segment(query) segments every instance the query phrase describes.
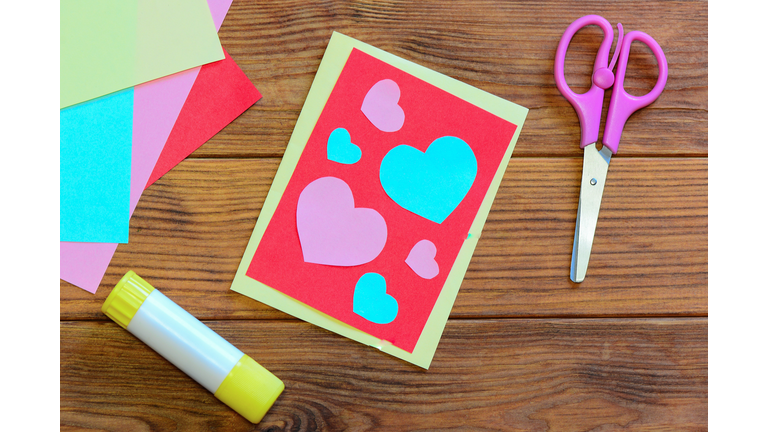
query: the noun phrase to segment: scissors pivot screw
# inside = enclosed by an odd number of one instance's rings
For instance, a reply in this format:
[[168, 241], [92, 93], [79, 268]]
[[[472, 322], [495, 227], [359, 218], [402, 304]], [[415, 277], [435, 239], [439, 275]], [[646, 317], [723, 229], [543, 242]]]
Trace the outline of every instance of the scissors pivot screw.
[[606, 68], [599, 68], [593, 75], [593, 83], [602, 89], [607, 89], [613, 86], [615, 78], [613, 73], [610, 69]]
[[597, 184], [597, 180], [594, 178], [593, 177], [590, 181], [590, 184], [594, 186], [595, 185]]

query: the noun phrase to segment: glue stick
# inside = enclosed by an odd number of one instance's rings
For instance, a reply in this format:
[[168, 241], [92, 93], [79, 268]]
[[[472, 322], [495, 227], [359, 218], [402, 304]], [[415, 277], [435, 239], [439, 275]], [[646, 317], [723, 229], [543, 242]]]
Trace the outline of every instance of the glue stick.
[[102, 311], [114, 321], [145, 343], [212, 393], [220, 400], [253, 423], [258, 423], [284, 389], [284, 383], [270, 372], [235, 347], [130, 270], [117, 284], [102, 306]]

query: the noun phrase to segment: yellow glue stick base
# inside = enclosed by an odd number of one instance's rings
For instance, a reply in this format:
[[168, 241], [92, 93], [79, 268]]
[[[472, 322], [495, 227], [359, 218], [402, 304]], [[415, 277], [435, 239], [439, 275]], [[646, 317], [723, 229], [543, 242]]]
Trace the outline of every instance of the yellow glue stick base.
[[282, 381], [247, 355], [243, 356], [229, 373], [213, 395], [233, 409], [252, 423], [258, 423], [264, 416], [284, 389], [285, 385]]

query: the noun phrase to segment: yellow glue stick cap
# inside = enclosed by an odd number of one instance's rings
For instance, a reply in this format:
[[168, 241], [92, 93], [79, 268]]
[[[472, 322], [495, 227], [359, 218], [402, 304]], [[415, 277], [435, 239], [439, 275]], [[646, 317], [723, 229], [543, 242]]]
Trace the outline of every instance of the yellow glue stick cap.
[[233, 409], [252, 423], [258, 423], [264, 416], [285, 388], [284, 383], [270, 372], [247, 355], [243, 355], [227, 376], [214, 394], [214, 396]]
[[127, 329], [128, 325], [138, 310], [146, 299], [155, 288], [132, 271], [128, 271], [118, 283], [109, 295], [102, 306], [101, 311], [122, 327]]

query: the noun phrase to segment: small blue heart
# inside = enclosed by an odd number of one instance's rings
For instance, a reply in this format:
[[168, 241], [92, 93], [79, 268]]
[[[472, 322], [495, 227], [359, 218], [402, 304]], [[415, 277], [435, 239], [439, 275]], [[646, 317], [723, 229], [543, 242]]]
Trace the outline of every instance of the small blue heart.
[[372, 322], [379, 324], [387, 324], [393, 321], [397, 315], [398, 311], [398, 301], [390, 295], [386, 293], [386, 281], [383, 276], [377, 273], [365, 273], [358, 281], [355, 288], [353, 300], [353, 312]]
[[424, 153], [409, 145], [400, 145], [389, 151], [382, 161], [380, 169], [380, 180], [387, 195], [403, 208], [439, 224], [443, 222], [463, 200], [474, 182], [477, 172], [477, 162], [472, 150], [466, 142], [454, 136], [444, 136], [433, 141]]
[[327, 142], [327, 156], [329, 160], [339, 163], [346, 164], [353, 164], [359, 161], [361, 157], [361, 149], [356, 145], [351, 142], [351, 138], [349, 132], [343, 128], [336, 128], [330, 135]]

